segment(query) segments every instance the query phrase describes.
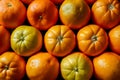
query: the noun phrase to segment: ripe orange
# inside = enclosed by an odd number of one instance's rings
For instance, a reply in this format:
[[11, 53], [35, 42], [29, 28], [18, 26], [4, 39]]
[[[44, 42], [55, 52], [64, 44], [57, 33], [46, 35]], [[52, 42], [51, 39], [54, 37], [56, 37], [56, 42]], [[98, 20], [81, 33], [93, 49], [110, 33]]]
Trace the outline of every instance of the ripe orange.
[[20, 25], [23, 24], [24, 20], [25, 22], [26, 16], [26, 8], [20, 0], [0, 0], [0, 23], [1, 25], [7, 27], [5, 28], [10, 28], [11, 29], [15, 28]]
[[0, 54], [1, 54], [6, 51], [10, 48], [10, 33], [5, 27], [1, 26], [0, 26]]
[[110, 44], [109, 45], [111, 50], [119, 54], [120, 54], [120, 25], [119, 25], [115, 27], [109, 31], [109, 42]]
[[24, 78], [25, 72], [25, 68], [26, 64], [24, 59], [20, 56], [18, 55], [14, 52], [6, 52], [0, 55], [0, 80], [22, 80], [23, 76]]
[[99, 25], [105, 29], [110, 29], [114, 27], [119, 24], [120, 20], [120, 1], [118, 0], [96, 0], [96, 1], [92, 6], [91, 13], [92, 11], [92, 18], [95, 24]]
[[113, 52], [106, 52], [96, 57], [94, 57], [93, 62], [94, 66], [94, 70], [95, 76], [97, 80], [120, 80], [120, 56]]
[[79, 50], [80, 50], [84, 53], [89, 56], [95, 56], [100, 54], [107, 48], [108, 44], [108, 38], [107, 34], [104, 29], [103, 29], [99, 26], [94, 24], [91, 24], [87, 25], [80, 29], [77, 34], [77, 38], [78, 46]]
[[63, 25], [56, 25], [54, 26], [53, 26], [45, 33], [44, 40], [46, 50], [51, 54], [55, 56], [62, 57], [67, 55], [74, 49], [76, 44], [76, 40], [74, 32], [67, 26]]
[[58, 19], [58, 10], [56, 6], [49, 0], [37, 0], [33, 1], [28, 7], [27, 12], [27, 17], [30, 24], [40, 30], [46, 30], [55, 24], [56, 24], [56, 23]]
[[62, 23], [68, 26], [72, 29], [79, 29], [87, 24], [90, 19], [90, 9], [87, 3], [83, 0], [66, 0], [61, 4], [59, 12], [60, 16], [60, 21], [61, 19]]
[[53, 56], [49, 54], [46, 52], [40, 52], [32, 56], [28, 59], [26, 67], [26, 71], [27, 75], [30, 80], [56, 80], [57, 77], [59, 72], [59, 63], [57, 59]]

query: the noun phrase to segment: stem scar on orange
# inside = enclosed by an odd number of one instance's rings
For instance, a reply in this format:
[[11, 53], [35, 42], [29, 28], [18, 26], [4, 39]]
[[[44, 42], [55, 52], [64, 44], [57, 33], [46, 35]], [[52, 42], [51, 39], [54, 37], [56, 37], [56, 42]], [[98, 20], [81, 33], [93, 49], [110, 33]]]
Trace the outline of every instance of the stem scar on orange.
[[[24, 23], [24, 22], [26, 18], [26, 8], [23, 3], [19, 0], [0, 0], [0, 23], [1, 25], [6, 27], [7, 28], [13, 29], [19, 26]], [[22, 12], [19, 11], [22, 10]]]
[[104, 29], [97, 25], [93, 24], [88, 24], [90, 25], [87, 25], [79, 30], [77, 34], [77, 39], [79, 51], [80, 49], [81, 51], [89, 56], [95, 56], [100, 54], [107, 48], [108, 44], [108, 38], [107, 34]]
[[56, 24], [56, 23], [58, 19], [58, 10], [56, 6], [49, 0], [37, 0], [33, 1], [28, 7], [27, 12], [27, 17], [30, 24], [40, 30], [46, 30], [55, 24]]
[[90, 19], [90, 9], [87, 3], [83, 0], [65, 0], [61, 5], [60, 7], [59, 14], [61, 22], [65, 25], [71, 28], [72, 29], [79, 29], [87, 24]]
[[46, 33], [44, 37], [44, 41], [46, 50], [51, 54], [55, 56], [61, 57], [65, 56], [71, 52], [75, 47], [76, 43], [76, 40], [74, 32], [67, 26], [63, 25], [54, 25], [56, 26], [52, 26]]

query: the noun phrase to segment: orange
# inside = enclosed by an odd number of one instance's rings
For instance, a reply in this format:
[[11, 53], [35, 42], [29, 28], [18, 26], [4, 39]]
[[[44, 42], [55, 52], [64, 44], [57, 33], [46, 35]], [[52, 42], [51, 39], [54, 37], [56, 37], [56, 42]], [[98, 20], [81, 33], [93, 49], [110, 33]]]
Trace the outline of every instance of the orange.
[[98, 25], [99, 25], [105, 29], [110, 29], [119, 24], [120, 20], [120, 4], [119, 0], [96, 0], [96, 1], [92, 6], [92, 10], [91, 8], [93, 22]]
[[120, 40], [120, 25], [119, 25], [115, 27], [109, 31], [109, 42], [110, 44], [109, 45], [111, 50], [119, 54], [120, 54], [120, 42], [119, 44]]
[[25, 68], [26, 64], [24, 58], [23, 58], [15, 53], [16, 52], [6, 52], [1, 55], [0, 56], [0, 80], [22, 80], [22, 79], [25, 75]]
[[97, 25], [93, 24], [88, 24], [90, 25], [87, 25], [80, 29], [77, 34], [77, 38], [78, 46], [79, 50], [83, 52], [85, 54], [89, 56], [95, 56], [101, 54], [105, 49], [106, 51], [106, 49], [108, 45], [108, 38], [107, 34], [104, 29]]
[[62, 25], [55, 25], [53, 26], [45, 33], [44, 40], [45, 47], [47, 51], [51, 54], [55, 56], [62, 57], [67, 55], [71, 52], [73, 52], [71, 51], [75, 48], [76, 42], [76, 38], [74, 33], [68, 26]]
[[30, 24], [40, 30], [46, 30], [55, 24], [56, 24], [56, 23], [58, 19], [58, 10], [56, 6], [49, 0], [37, 0], [33, 1], [28, 7], [27, 12], [27, 17]]
[[1, 26], [0, 27], [0, 54], [6, 51], [10, 48], [10, 33], [5, 27]]
[[120, 56], [113, 52], [104, 52], [104, 53], [96, 57], [94, 57], [93, 62], [94, 67], [94, 71], [96, 79], [97, 80], [120, 80]]
[[57, 77], [59, 72], [59, 63], [57, 59], [53, 56], [49, 54], [46, 52], [40, 52], [32, 56], [28, 59], [26, 67], [26, 71], [27, 75], [30, 80], [56, 80]]
[[64, 79], [65, 80], [90, 80], [91, 76], [92, 78], [93, 70], [93, 66], [91, 61], [90, 58], [83, 54], [84, 53], [78, 52], [74, 52], [69, 55], [63, 58], [60, 65], [60, 68], [62, 76]]
[[6, 27], [7, 28], [13, 29], [22, 24], [23, 24], [26, 18], [26, 8], [20, 0], [0, 0], [0, 23], [1, 25]]
[[22, 56], [30, 56], [34, 54], [39, 51], [42, 47], [42, 35], [40, 31], [34, 27], [25, 25], [20, 25], [22, 26], [19, 26], [15, 29], [12, 31], [11, 37], [10, 41], [12, 50], [16, 52], [18, 54]]
[[90, 18], [90, 9], [87, 3], [83, 0], [66, 0], [61, 4], [59, 12], [60, 19], [62, 23], [68, 26], [72, 29], [79, 29], [87, 24]]

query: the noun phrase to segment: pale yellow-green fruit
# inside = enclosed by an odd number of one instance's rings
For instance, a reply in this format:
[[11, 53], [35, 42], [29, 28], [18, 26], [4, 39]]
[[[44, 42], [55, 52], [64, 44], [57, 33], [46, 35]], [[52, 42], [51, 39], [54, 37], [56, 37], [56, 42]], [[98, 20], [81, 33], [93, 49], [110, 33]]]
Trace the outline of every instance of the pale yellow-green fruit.
[[11, 42], [11, 47], [13, 50], [14, 51], [18, 54], [22, 56], [30, 56], [40, 50], [42, 46], [42, 35], [40, 31], [35, 28], [31, 26], [23, 26], [23, 25], [18, 27], [12, 32], [11, 37], [11, 39], [10, 44]]
[[71, 54], [62, 59], [60, 66], [61, 66], [60, 70], [61, 70], [62, 77], [66, 80], [89, 80], [91, 77], [93, 73], [93, 66], [91, 61], [87, 56], [80, 52], [75, 52]]

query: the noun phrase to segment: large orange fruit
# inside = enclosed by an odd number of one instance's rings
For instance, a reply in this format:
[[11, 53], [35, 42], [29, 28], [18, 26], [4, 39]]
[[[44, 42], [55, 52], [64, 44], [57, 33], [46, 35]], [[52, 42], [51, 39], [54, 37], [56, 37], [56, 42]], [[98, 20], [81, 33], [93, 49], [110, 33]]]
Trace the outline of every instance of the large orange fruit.
[[12, 50], [16, 52], [18, 54], [22, 56], [30, 56], [39, 51], [42, 47], [42, 35], [40, 31], [35, 28], [31, 26], [22, 25], [13, 30], [13, 32], [12, 32], [10, 41]]
[[87, 3], [83, 0], [66, 0], [61, 4], [59, 12], [61, 21], [62, 21], [62, 23], [68, 26], [72, 29], [78, 29], [86, 25], [88, 22], [90, 18], [90, 9]]
[[24, 78], [25, 72], [25, 68], [26, 64], [24, 59], [20, 56], [18, 55], [14, 52], [6, 52], [1, 55], [0, 56], [0, 80], [22, 80], [23, 76]]
[[58, 19], [58, 10], [56, 6], [49, 0], [37, 0], [33, 1], [28, 7], [27, 12], [27, 17], [30, 24], [40, 30], [46, 30], [55, 24], [56, 24], [56, 23]]
[[63, 58], [60, 65], [60, 68], [62, 76], [64, 79], [65, 80], [90, 80], [91, 76], [92, 78], [93, 70], [93, 66], [91, 60], [87, 56], [80, 52], [75, 52]]
[[94, 67], [94, 71], [96, 79], [97, 80], [120, 80], [120, 56], [113, 52], [104, 52], [104, 53], [96, 57], [94, 57], [93, 61]]
[[0, 27], [0, 54], [6, 51], [10, 48], [10, 33], [5, 27], [1, 26]]
[[63, 57], [64, 56], [70, 53], [75, 47], [76, 41], [74, 32], [68, 27], [64, 25], [56, 25], [54, 26], [53, 26], [45, 33], [44, 40], [46, 50], [51, 54], [55, 56]]
[[119, 24], [120, 18], [120, 1], [118, 0], [97, 0], [92, 6], [92, 18], [95, 23], [96, 24], [97, 24], [104, 28], [105, 29], [111, 29], [112, 28], [118, 24]]
[[77, 38], [78, 46], [79, 50], [80, 50], [84, 53], [89, 56], [95, 56], [101, 53], [107, 48], [108, 44], [108, 38], [107, 33], [103, 30], [105, 29], [103, 29], [97, 25], [91, 24], [89, 25], [88, 25], [80, 29], [77, 34]]
[[115, 27], [109, 31], [109, 45], [111, 50], [119, 54], [120, 54], [120, 25], [119, 25]]
[[[19, 0], [0, 0], [0, 24], [6, 27], [6, 28], [10, 28], [11, 29], [15, 28], [20, 25], [23, 24], [24, 20], [25, 22], [26, 16], [26, 9], [22, 2]], [[21, 9], [21, 13], [20, 11]]]
[[30, 80], [56, 80], [57, 77], [59, 72], [59, 63], [57, 59], [53, 56], [49, 54], [46, 52], [40, 52], [32, 56], [28, 59], [26, 67], [26, 71], [27, 75]]

